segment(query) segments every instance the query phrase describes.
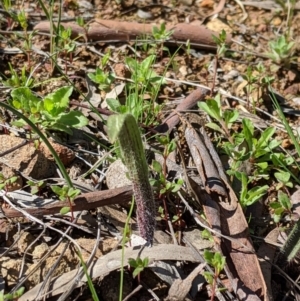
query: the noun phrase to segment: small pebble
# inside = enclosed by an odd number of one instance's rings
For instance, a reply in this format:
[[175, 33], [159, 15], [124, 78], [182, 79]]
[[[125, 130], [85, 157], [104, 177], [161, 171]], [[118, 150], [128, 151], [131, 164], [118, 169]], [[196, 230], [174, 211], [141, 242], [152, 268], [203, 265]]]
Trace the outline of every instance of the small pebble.
[[153, 17], [152, 13], [151, 12], [147, 12], [143, 10], [139, 9], [138, 8], [137, 15], [138, 17], [142, 19], [152, 19]]

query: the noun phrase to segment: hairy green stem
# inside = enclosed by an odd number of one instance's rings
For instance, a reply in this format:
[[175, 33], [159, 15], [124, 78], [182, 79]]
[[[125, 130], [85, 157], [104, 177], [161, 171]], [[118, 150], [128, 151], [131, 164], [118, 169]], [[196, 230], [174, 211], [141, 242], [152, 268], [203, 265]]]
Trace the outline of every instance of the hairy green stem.
[[133, 184], [133, 190], [137, 207], [137, 218], [140, 234], [147, 242], [152, 246], [155, 226], [155, 203], [152, 188], [149, 182], [148, 165], [145, 156], [144, 150], [137, 123], [134, 117], [130, 114], [125, 114], [123, 115], [113, 115], [109, 117], [107, 125], [108, 125], [108, 133], [109, 137], [112, 142], [119, 141], [122, 157], [127, 168], [128, 169], [130, 178]]
[[293, 228], [281, 250], [281, 251], [288, 261], [291, 261], [297, 254], [300, 250], [300, 219], [299, 219]]

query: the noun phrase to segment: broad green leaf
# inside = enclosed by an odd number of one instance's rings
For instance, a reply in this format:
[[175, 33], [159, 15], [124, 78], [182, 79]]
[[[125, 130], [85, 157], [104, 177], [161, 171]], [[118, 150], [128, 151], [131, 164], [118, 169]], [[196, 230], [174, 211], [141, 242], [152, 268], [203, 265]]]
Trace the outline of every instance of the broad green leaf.
[[75, 189], [71, 187], [70, 189], [69, 187], [68, 196], [69, 197], [72, 199], [73, 199], [80, 194], [80, 190], [79, 189]]
[[207, 250], [205, 250], [203, 254], [203, 256], [205, 260], [208, 264], [212, 265], [214, 256], [214, 253]]
[[201, 236], [203, 239], [207, 239], [211, 241], [212, 243], [213, 241], [213, 237], [211, 233], [206, 229], [205, 228], [202, 232], [201, 230]]
[[278, 172], [275, 172], [274, 175], [278, 181], [285, 183], [289, 181], [290, 180], [290, 176], [291, 176], [290, 172], [282, 171]]
[[47, 123], [49, 124], [43, 123], [43, 126], [46, 128], [51, 128], [53, 130], [61, 131], [66, 133], [70, 135], [73, 135], [73, 133], [71, 129], [67, 126], [63, 124], [59, 123], [52, 122], [54, 123]]
[[174, 193], [175, 193], [181, 189], [182, 185], [183, 184], [176, 183], [178, 184], [173, 185], [173, 187], [171, 191]]
[[15, 183], [18, 179], [18, 177], [16, 176], [12, 176], [14, 177], [9, 178], [9, 183], [11, 184]]
[[279, 146], [280, 144], [281, 146], [281, 141], [274, 139], [275, 140], [271, 140], [268, 145], [268, 148], [272, 150], [273, 149]]
[[265, 186], [260, 186], [254, 187], [248, 191], [247, 196], [247, 198], [244, 203], [245, 205], [249, 206], [253, 204], [261, 198], [267, 191], [269, 187], [268, 185], [263, 185]]
[[77, 111], [71, 111], [69, 112], [64, 114], [60, 114], [56, 120], [55, 119], [56, 123], [60, 123], [70, 127], [79, 128], [80, 128], [87, 125], [89, 121], [81, 112]]
[[148, 266], [149, 262], [149, 258], [147, 257], [145, 257], [143, 261], [143, 266], [146, 267]]
[[203, 272], [203, 275], [208, 283], [211, 285], [212, 285], [214, 277], [214, 275], [212, 273], [208, 272]]
[[110, 109], [115, 112], [118, 112], [121, 105], [119, 101], [119, 100], [111, 98], [107, 98], [109, 99], [106, 99], [107, 104]]
[[13, 125], [20, 128], [26, 125], [27, 125], [25, 121], [22, 119], [18, 119], [20, 120], [12, 121], [11, 124]]
[[73, 91], [73, 87], [72, 86], [68, 87], [64, 87], [60, 88], [54, 92], [47, 95], [44, 99], [44, 109], [54, 117], [59, 115], [61, 113], [65, 112], [69, 105], [69, 98], [71, 95]]

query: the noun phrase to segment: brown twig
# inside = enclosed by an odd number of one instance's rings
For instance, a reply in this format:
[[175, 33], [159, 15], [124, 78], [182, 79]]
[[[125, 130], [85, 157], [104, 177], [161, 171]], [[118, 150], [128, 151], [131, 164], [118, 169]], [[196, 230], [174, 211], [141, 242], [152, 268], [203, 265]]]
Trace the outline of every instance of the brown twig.
[[[91, 192], [83, 194], [75, 198], [72, 208], [74, 212], [75, 211], [86, 210], [107, 205], [117, 204], [125, 202], [131, 200], [132, 196], [132, 186], [125, 186], [125, 187], [108, 190]], [[30, 214], [34, 216], [41, 216], [54, 214], [59, 213], [62, 207], [69, 207], [69, 201], [60, 201], [53, 204], [42, 207], [36, 208], [28, 208], [23, 210]], [[8, 218], [18, 217], [22, 217], [24, 215], [22, 213], [14, 209], [9, 208], [9, 209], [3, 207], [2, 209], [5, 214]]]
[[203, 101], [205, 97], [210, 91], [202, 88], [199, 88], [195, 90], [190, 94], [176, 107], [175, 112], [172, 113], [164, 120], [162, 124], [158, 126], [155, 130], [156, 130], [161, 133], [165, 132], [170, 131], [179, 123], [180, 119], [177, 113], [176, 112], [181, 112], [192, 108], [196, 105], [198, 101]]
[[[81, 36], [90, 41], [102, 41], [102, 42], [115, 40], [116, 41], [130, 41], [135, 40], [139, 37], [147, 35], [152, 35], [152, 24], [145, 24], [134, 22], [129, 22], [110, 20], [97, 19], [90, 24], [87, 31], [75, 23], [61, 23], [64, 27], [71, 28], [72, 32], [72, 39]], [[197, 48], [206, 49], [216, 49], [216, 45], [212, 37], [213, 34], [218, 35], [204, 26], [198, 26], [182, 23], [175, 25], [167, 25], [166, 29], [173, 32], [171, 38], [165, 43], [176, 45], [183, 43], [185, 44], [188, 39], [191, 45]], [[50, 22], [44, 21], [37, 24], [34, 28], [35, 31], [50, 33]], [[227, 38], [226, 43], [231, 44], [231, 36], [227, 34]]]

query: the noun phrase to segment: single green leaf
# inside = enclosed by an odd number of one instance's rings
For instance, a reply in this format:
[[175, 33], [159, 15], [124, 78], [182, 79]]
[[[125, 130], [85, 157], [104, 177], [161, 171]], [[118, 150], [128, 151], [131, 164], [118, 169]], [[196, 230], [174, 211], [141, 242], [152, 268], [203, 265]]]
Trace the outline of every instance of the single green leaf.
[[280, 189], [278, 192], [278, 200], [281, 205], [287, 210], [289, 210], [293, 207], [292, 206], [290, 199], [287, 194], [283, 192]]
[[231, 124], [237, 120], [239, 116], [239, 112], [237, 110], [229, 111], [231, 110], [226, 110], [224, 113], [224, 118], [225, 122], [227, 125]]
[[205, 250], [203, 254], [203, 256], [205, 260], [208, 264], [212, 265], [214, 254], [214, 253], [207, 250]]
[[149, 262], [149, 258], [147, 257], [145, 257], [143, 261], [143, 266], [146, 267], [148, 266]]
[[275, 209], [282, 208], [282, 205], [278, 202], [273, 202], [269, 204], [269, 207], [275, 210]]
[[141, 62], [140, 66], [144, 73], [145, 72], [147, 73], [152, 70], [150, 69], [153, 64], [154, 61], [156, 57], [155, 55], [151, 55], [147, 57]]
[[79, 111], [71, 111], [69, 112], [60, 114], [56, 120], [56, 123], [60, 123], [66, 125], [70, 127], [76, 128], [80, 128], [87, 125], [89, 122], [89, 120]]
[[63, 189], [61, 187], [57, 186], [51, 186], [51, 190], [56, 194], [59, 196], [63, 193]]
[[128, 258], [128, 263], [131, 267], [135, 268], [138, 267], [138, 263], [137, 263], [136, 259], [130, 258]]
[[242, 119], [243, 129], [244, 137], [248, 145], [250, 151], [254, 150], [253, 149], [253, 140], [254, 127], [252, 123], [249, 119], [245, 118]]
[[180, 185], [176, 184], [172, 187], [171, 192], [175, 193], [181, 189], [182, 185]]
[[221, 109], [218, 102], [214, 99], [209, 99], [205, 102], [198, 102], [198, 107], [205, 111], [207, 113], [212, 117], [218, 121], [220, 121], [222, 116]]
[[207, 123], [206, 126], [216, 131], [222, 133], [220, 134], [224, 134], [224, 132], [219, 125], [215, 124], [217, 123], [209, 122], [211, 123]]
[[206, 272], [203, 272], [203, 275], [208, 283], [211, 285], [213, 284], [214, 275], [212, 273], [208, 272], [204, 271]]
[[291, 176], [290, 172], [282, 171], [278, 172], [275, 172], [274, 175], [278, 181], [285, 183], [289, 181], [290, 180], [290, 176]]
[[70, 207], [64, 207], [60, 209], [60, 214], [64, 215], [70, 212]]
[[155, 172], [160, 173], [162, 172], [162, 168], [161, 164], [157, 161], [156, 160], [152, 160], [152, 166]]
[[109, 108], [114, 112], [119, 112], [119, 109], [121, 105], [119, 101], [119, 100], [111, 98], [107, 98], [106, 101]]
[[262, 136], [258, 139], [257, 146], [255, 146], [259, 149], [267, 146], [268, 142], [275, 132], [275, 127], [270, 127], [265, 130], [264, 131], [261, 135]]
[[141, 273], [144, 269], [143, 267], [138, 267], [134, 269], [133, 273], [133, 277], [135, 277]]

